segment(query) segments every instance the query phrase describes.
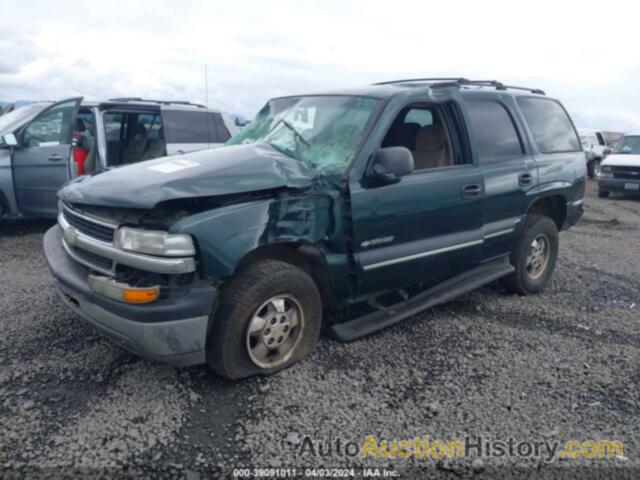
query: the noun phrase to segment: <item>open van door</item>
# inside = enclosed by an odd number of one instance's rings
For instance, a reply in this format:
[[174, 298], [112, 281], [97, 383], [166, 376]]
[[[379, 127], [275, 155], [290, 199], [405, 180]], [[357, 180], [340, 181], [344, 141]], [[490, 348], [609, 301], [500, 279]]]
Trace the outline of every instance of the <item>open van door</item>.
[[71, 142], [76, 120], [82, 97], [77, 97], [56, 102], [41, 112], [18, 132], [18, 145], [14, 151], [12, 161], [14, 184], [18, 208], [23, 215], [33, 217], [55, 217], [57, 212], [57, 190], [70, 179]]

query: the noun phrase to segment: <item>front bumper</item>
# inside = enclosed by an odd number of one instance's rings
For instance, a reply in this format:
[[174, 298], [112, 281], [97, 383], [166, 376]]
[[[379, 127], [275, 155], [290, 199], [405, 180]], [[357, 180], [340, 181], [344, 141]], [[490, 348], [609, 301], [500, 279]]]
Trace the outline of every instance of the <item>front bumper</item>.
[[217, 289], [211, 286], [193, 288], [188, 295], [161, 299], [151, 304], [141, 305], [132, 305], [118, 302], [98, 295], [90, 289], [87, 280], [90, 271], [73, 260], [63, 247], [61, 228], [56, 225], [46, 232], [43, 242], [45, 259], [55, 279], [64, 303], [88, 322], [126, 349], [146, 358], [182, 366], [205, 363], [205, 349], [209, 323], [218, 294]]
[[[602, 191], [607, 191], [622, 192], [630, 194], [640, 194], [640, 179], [609, 178], [605, 178], [597, 177], [598, 189]], [[638, 187], [627, 188], [627, 185], [638, 185]]]

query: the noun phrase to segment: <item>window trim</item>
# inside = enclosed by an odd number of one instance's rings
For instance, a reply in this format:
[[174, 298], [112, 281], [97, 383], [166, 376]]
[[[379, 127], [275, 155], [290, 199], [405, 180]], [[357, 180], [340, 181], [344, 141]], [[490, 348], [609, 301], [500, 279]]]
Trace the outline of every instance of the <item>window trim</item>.
[[[577, 129], [569, 113], [561, 102], [553, 98], [530, 95], [518, 95], [515, 99], [515, 103], [522, 118], [523, 122], [531, 137], [531, 143], [538, 153], [545, 155], [563, 154], [584, 152]], [[540, 149], [522, 108], [521, 109], [520, 99], [534, 99], [536, 100], [553, 102], [560, 107], [568, 119], [576, 138], [579, 150], [562, 150], [546, 152]]]
[[467, 112], [469, 119], [469, 125], [473, 134], [474, 140], [474, 146], [477, 152], [478, 162], [479, 165], [488, 164], [492, 164], [511, 159], [523, 157], [527, 155], [523, 134], [519, 128], [513, 113], [509, 108], [506, 103], [497, 98], [488, 98], [472, 97], [474, 98], [465, 99], [465, 104], [470, 103], [494, 103], [499, 105], [506, 111], [507, 115], [510, 120], [516, 134], [520, 147], [520, 153], [516, 155], [512, 154], [500, 156], [493, 156], [482, 159], [480, 153], [477, 149], [478, 142], [477, 139], [477, 134], [473, 128], [468, 109]]

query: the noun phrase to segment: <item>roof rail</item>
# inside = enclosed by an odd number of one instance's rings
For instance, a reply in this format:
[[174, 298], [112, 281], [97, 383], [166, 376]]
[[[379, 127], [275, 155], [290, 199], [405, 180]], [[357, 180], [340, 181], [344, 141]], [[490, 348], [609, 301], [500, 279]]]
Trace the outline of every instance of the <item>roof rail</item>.
[[185, 101], [164, 100], [148, 99], [144, 99], [140, 97], [119, 97], [109, 99], [109, 101], [116, 102], [142, 102], [155, 103], [163, 105], [184, 105], [195, 106], [201, 108], [208, 108], [201, 104]]
[[375, 83], [372, 85], [385, 85], [403, 83], [429, 83], [431, 88], [439, 88], [457, 86], [476, 86], [493, 87], [497, 90], [506, 90], [511, 89], [527, 91], [535, 94], [546, 95], [544, 91], [540, 89], [516, 86], [511, 85], [507, 85], [495, 80], [471, 80], [460, 77], [458, 78], [419, 78], [400, 80], [390, 81]]
[[460, 77], [435, 77], [433, 78], [417, 78], [388, 81], [374, 83], [373, 85], [385, 85], [401, 83], [426, 82], [440, 82], [451, 81], [453, 82], [464, 81], [468, 82], [470, 80]]

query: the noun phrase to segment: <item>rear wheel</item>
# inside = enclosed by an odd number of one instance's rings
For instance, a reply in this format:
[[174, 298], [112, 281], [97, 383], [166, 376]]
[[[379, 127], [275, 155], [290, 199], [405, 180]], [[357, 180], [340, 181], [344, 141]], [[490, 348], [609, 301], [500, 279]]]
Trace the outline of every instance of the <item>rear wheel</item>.
[[266, 260], [242, 268], [221, 291], [221, 303], [212, 325], [207, 344], [207, 364], [219, 374], [228, 378], [235, 379], [257, 374], [271, 374], [288, 367], [299, 361], [312, 351], [320, 333], [322, 309], [320, 295], [313, 279], [304, 271], [286, 262]]
[[554, 221], [544, 216], [531, 215], [526, 221], [523, 232], [517, 241], [511, 254], [510, 260], [515, 269], [513, 273], [503, 279], [503, 283], [509, 290], [522, 295], [527, 295], [540, 292], [545, 288], [551, 277], [557, 260], [559, 241], [558, 229]]

